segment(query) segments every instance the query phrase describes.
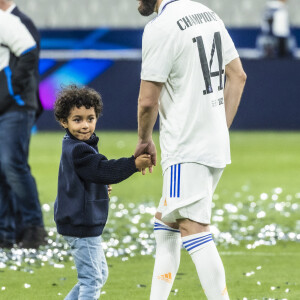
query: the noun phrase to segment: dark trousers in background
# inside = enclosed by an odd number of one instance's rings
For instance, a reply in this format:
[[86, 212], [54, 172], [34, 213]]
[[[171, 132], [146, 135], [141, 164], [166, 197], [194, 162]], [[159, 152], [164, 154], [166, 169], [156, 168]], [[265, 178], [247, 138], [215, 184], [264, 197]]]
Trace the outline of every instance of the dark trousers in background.
[[44, 226], [40, 204], [35, 180], [31, 174], [30, 168], [28, 164], [28, 154], [31, 131], [35, 118], [35, 111], [24, 111], [20, 112], [14, 111], [0, 115], [0, 240], [15, 242], [24, 229], [33, 226]]

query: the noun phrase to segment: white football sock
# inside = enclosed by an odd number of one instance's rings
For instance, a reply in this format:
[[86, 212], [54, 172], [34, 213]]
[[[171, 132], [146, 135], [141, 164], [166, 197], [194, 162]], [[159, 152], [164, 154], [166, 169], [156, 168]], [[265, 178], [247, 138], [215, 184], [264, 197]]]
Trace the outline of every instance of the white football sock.
[[154, 233], [156, 241], [156, 255], [154, 268], [152, 282], [150, 300], [167, 300], [170, 292], [177, 272], [179, 267], [180, 261], [181, 242], [181, 238], [180, 231], [172, 228], [168, 226], [161, 221], [155, 219], [154, 228]]
[[203, 289], [205, 293], [208, 300], [228, 300], [229, 298], [226, 286], [225, 275], [224, 267], [214, 242], [212, 238], [212, 234], [208, 232], [201, 233], [195, 234], [188, 236], [182, 238], [183, 244], [185, 248], [189, 253], [196, 267], [199, 278]]

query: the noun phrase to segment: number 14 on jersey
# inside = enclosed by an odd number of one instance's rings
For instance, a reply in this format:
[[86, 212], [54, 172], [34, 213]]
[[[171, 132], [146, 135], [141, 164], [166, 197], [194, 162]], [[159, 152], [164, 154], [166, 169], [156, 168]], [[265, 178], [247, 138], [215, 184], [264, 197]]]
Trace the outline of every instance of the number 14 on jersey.
[[[222, 42], [220, 32], [214, 32], [214, 38], [211, 53], [210, 60], [209, 64], [208, 62], [206, 53], [202, 36], [199, 36], [193, 39], [193, 43], [197, 43], [200, 61], [206, 89], [202, 92], [205, 95], [209, 94], [214, 92], [212, 85], [211, 78], [219, 76], [219, 80], [218, 91], [223, 90], [223, 79], [224, 69], [222, 69], [223, 63], [222, 46]], [[218, 66], [219, 70], [214, 72], [211, 71], [212, 66], [215, 52], [217, 53], [218, 62]]]

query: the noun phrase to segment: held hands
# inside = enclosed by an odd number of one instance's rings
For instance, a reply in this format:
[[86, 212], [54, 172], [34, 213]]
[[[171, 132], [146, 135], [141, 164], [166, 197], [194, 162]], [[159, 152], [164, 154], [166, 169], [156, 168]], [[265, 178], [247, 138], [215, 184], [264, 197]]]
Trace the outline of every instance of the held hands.
[[[149, 171], [151, 174], [153, 170], [153, 166], [156, 166], [156, 148], [154, 143], [152, 139], [151, 139], [147, 141], [145, 141], [139, 140], [137, 145], [136, 148], [134, 156], [137, 157], [141, 155], [142, 154], [149, 154], [151, 157], [152, 164], [149, 167]], [[143, 175], [145, 175], [145, 168], [144, 168], [141, 170]]]
[[135, 162], [136, 168], [140, 171], [142, 171], [142, 173], [144, 176], [146, 172], [145, 169], [148, 168], [152, 168], [152, 164], [151, 155], [147, 154], [142, 154], [135, 158]]

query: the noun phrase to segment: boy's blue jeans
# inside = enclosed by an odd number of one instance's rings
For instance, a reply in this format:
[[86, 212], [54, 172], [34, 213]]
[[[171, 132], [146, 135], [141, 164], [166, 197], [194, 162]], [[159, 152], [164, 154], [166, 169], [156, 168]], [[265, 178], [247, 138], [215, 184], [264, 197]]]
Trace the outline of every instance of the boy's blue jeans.
[[108, 275], [108, 268], [104, 252], [101, 244], [102, 240], [101, 236], [95, 237], [80, 238], [67, 236], [63, 236], [71, 248], [71, 251], [76, 267], [78, 275], [78, 282], [69, 293], [64, 300], [97, 300], [100, 296], [100, 291], [107, 279]]

